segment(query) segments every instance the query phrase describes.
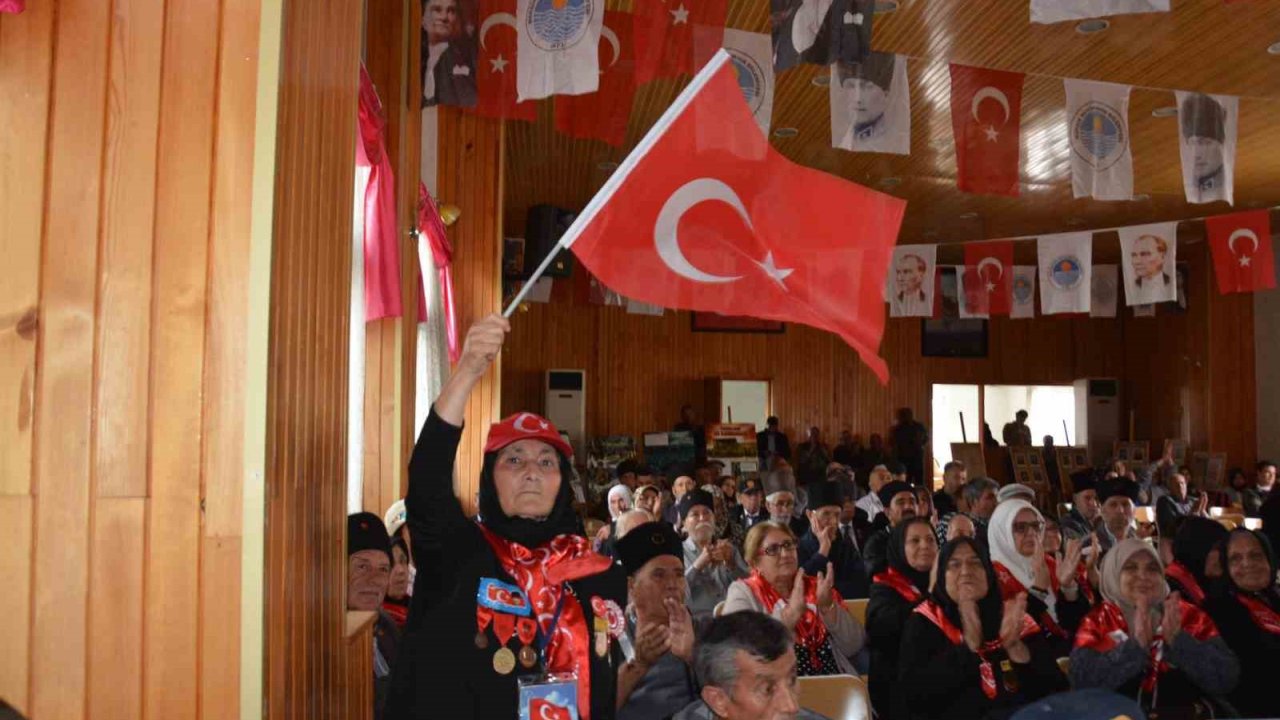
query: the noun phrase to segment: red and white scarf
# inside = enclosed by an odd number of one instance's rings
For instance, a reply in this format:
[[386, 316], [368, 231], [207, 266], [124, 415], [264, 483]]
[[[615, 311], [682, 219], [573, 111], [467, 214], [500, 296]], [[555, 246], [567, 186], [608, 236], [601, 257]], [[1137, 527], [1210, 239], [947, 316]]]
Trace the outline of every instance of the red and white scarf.
[[[1100, 653], [1107, 653], [1128, 640], [1130, 632], [1124, 614], [1120, 607], [1109, 601], [1104, 601], [1084, 618], [1077, 633], [1075, 647], [1085, 647]], [[1208, 614], [1186, 601], [1181, 601], [1182, 619], [1182, 630], [1198, 641], [1203, 642], [1219, 636], [1218, 631]], [[1168, 671], [1170, 666], [1163, 658], [1164, 639], [1157, 626], [1155, 635], [1149, 647], [1149, 664], [1141, 685], [1143, 692], [1154, 692], [1160, 675]]]
[[[964, 643], [963, 631], [948, 619], [940, 606], [932, 600], [927, 600], [916, 607], [914, 612], [921, 615], [938, 627], [953, 645], [960, 645]], [[980, 659], [979, 670], [980, 686], [987, 699], [995, 699], [998, 691], [995, 680], [994, 668], [987, 656], [1004, 647], [1002, 640], [998, 638], [985, 642], [976, 652]], [[1030, 615], [1024, 614], [1021, 634], [1022, 638], [1038, 633], [1040, 629], [1037, 623]]]
[[873, 583], [884, 585], [894, 590], [906, 601], [913, 604], [920, 602], [923, 598], [923, 594], [915, 587], [904, 573], [893, 567], [889, 567], [886, 571], [875, 575], [873, 579]]
[[[817, 611], [817, 601], [816, 597], [817, 581], [813, 576], [804, 575], [804, 583], [806, 610], [795, 626], [794, 631], [796, 645], [808, 651], [812, 662], [816, 665], [818, 661], [817, 653], [827, 639], [828, 631]], [[766, 612], [772, 613], [785, 606], [787, 602], [757, 570], [753, 570], [751, 574], [743, 581], [751, 591], [756, 600], [762, 605]], [[833, 587], [831, 593], [834, 603], [842, 603], [842, 597]]]

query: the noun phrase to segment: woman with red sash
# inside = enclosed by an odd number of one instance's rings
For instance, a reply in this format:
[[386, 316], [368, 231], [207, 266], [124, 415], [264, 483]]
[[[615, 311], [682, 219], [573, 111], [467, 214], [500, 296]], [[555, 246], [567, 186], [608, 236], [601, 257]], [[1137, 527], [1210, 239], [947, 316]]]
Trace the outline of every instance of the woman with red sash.
[[1223, 569], [1220, 563], [1220, 550], [1229, 532], [1217, 521], [1205, 518], [1191, 516], [1182, 518], [1173, 538], [1173, 560], [1165, 569], [1166, 578], [1172, 591], [1177, 591], [1184, 600], [1204, 609], [1213, 584], [1223, 575]]
[[757, 523], [748, 531], [744, 545], [744, 555], [753, 570], [748, 577], [734, 581], [729, 587], [721, 614], [746, 610], [767, 613], [778, 619], [793, 633], [798, 676], [857, 674], [851, 660], [865, 644], [865, 629], [844, 609], [840, 594], [835, 589], [831, 563], [815, 577], [806, 575], [799, 567], [796, 538], [788, 526], [772, 521]]
[[1217, 627], [1206, 613], [1169, 590], [1157, 553], [1144, 541], [1132, 538], [1121, 541], [1105, 554], [1100, 567], [1102, 603], [1093, 609], [1081, 623], [1071, 655], [1071, 678], [1074, 689], [1103, 688], [1137, 699], [1147, 713], [1156, 712], [1169, 717], [1224, 717], [1220, 699], [1235, 688], [1239, 674], [1238, 660], [1220, 636]]
[[880, 719], [889, 720], [899, 715], [894, 692], [898, 671], [898, 658], [903, 627], [914, 609], [928, 595], [930, 572], [937, 558], [938, 546], [929, 517], [916, 517], [900, 523], [892, 532], [887, 551], [887, 569], [873, 578], [867, 612], [867, 630], [870, 653], [869, 689], [872, 705]]
[[1206, 609], [1219, 629], [1223, 639], [1239, 658], [1241, 668], [1240, 683], [1228, 699], [1240, 716], [1249, 718], [1280, 717], [1280, 693], [1272, 683], [1275, 678], [1274, 663], [1280, 656], [1280, 595], [1275, 584], [1277, 562], [1269, 541], [1264, 534], [1241, 528], [1231, 532], [1219, 551], [1221, 566], [1225, 569], [1220, 592], [1209, 600]]
[[919, 604], [906, 621], [899, 654], [898, 698], [905, 717], [914, 719], [1005, 718], [1025, 704], [1066, 688], [1066, 683], [1034, 620], [1026, 612], [1025, 594], [1005, 602], [1001, 599], [995, 575], [983, 545], [971, 538], [959, 538], [944, 545], [939, 554], [935, 581], [929, 598]]
[[1062, 562], [1046, 551], [1044, 545], [1045, 521], [1040, 512], [1026, 500], [1010, 499], [998, 505], [988, 525], [988, 539], [993, 566], [996, 573], [1002, 598], [1007, 601], [1025, 593], [1027, 597], [1027, 610], [1039, 626], [1055, 657], [1066, 657], [1070, 652], [1075, 631], [1080, 621], [1090, 609], [1090, 604], [1078, 580], [1083, 540], [1069, 540]]
[[[565, 717], [573, 706], [582, 720], [609, 720], [615, 716], [617, 677], [624, 660], [620, 637], [625, 629], [626, 580], [623, 568], [593, 551], [574, 509], [570, 481], [572, 448], [549, 421], [531, 413], [517, 413], [488, 428], [478, 494], [479, 518], [469, 520], [454, 492], [454, 468], [468, 397], [502, 348], [510, 324], [496, 314], [478, 322], [469, 329], [459, 361], [432, 407], [410, 459], [406, 517], [418, 570], [385, 714], [386, 720], [420, 720], [440, 718], [517, 718], [522, 708], [554, 698]], [[532, 681], [539, 690], [521, 690]]]

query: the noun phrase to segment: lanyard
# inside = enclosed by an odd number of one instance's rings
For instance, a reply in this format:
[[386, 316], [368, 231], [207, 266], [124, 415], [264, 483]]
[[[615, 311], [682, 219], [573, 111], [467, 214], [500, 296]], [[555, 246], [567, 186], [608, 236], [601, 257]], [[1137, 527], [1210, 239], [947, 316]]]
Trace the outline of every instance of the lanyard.
[[542, 634], [539, 640], [539, 652], [543, 656], [545, 661], [547, 647], [550, 643], [551, 638], [554, 637], [564, 606], [566, 597], [571, 591], [567, 583], [563, 583], [561, 595], [551, 622], [546, 632]]

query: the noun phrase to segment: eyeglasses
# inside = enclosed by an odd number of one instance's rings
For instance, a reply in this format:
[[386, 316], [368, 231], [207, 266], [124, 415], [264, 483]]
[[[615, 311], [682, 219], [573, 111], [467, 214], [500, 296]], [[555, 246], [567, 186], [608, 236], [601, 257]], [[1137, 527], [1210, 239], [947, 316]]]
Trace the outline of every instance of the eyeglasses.
[[1041, 521], [1032, 521], [1028, 522], [1013, 522], [1012, 529], [1014, 534], [1020, 534], [1037, 533], [1043, 531], [1045, 527], [1045, 523]]
[[761, 549], [762, 554], [772, 557], [776, 557], [785, 552], [790, 553], [795, 551], [797, 546], [794, 541], [789, 540], [767, 546]]

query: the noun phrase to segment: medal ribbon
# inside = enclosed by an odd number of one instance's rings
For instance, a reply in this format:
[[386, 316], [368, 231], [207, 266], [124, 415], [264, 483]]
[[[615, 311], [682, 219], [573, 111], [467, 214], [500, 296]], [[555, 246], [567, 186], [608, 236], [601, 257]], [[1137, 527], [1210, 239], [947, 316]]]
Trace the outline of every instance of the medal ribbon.
[[496, 638], [500, 647], [505, 646], [514, 633], [516, 617], [505, 613], [496, 613], [493, 618], [493, 626]]
[[488, 608], [481, 606], [477, 606], [477, 633], [483, 633], [488, 627], [492, 621], [493, 617], [493, 612]]

